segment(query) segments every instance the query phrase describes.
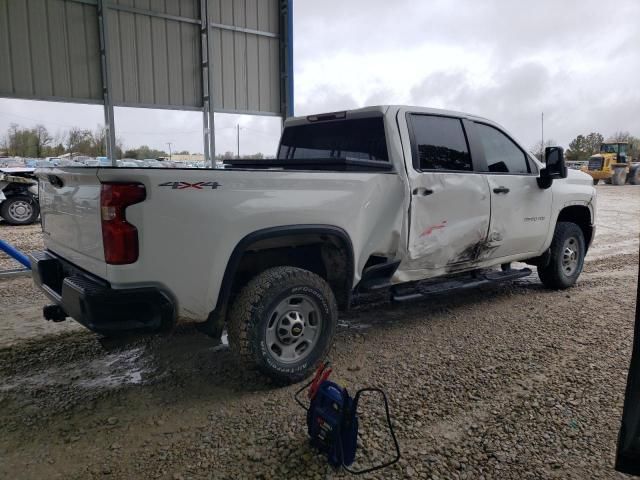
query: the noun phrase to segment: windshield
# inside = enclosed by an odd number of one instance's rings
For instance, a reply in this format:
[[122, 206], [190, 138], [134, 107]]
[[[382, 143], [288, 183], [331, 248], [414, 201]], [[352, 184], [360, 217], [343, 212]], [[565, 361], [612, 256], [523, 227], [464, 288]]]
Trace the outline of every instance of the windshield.
[[618, 153], [618, 144], [603, 144], [600, 151], [603, 153]]
[[377, 117], [305, 124], [285, 128], [278, 152], [278, 159], [334, 159], [388, 161], [388, 156], [383, 121], [383, 117]]

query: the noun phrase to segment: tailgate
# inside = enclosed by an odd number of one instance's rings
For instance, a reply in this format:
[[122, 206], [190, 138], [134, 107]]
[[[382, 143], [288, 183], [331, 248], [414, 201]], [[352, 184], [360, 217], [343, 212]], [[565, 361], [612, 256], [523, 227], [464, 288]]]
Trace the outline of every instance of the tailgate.
[[39, 181], [39, 199], [44, 240], [46, 248], [56, 253], [72, 263], [94, 274], [104, 278], [106, 274], [106, 266], [104, 259], [100, 213], [100, 185], [95, 168], [75, 168], [40, 169], [36, 171]]

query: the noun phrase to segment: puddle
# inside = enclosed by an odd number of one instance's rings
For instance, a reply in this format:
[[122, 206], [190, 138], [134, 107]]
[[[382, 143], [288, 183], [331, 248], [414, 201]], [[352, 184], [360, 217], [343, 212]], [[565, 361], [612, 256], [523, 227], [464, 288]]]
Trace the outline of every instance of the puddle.
[[111, 353], [99, 358], [87, 361], [70, 362], [61, 367], [51, 367], [40, 373], [29, 375], [16, 375], [7, 379], [0, 387], [0, 391], [6, 392], [19, 388], [29, 388], [60, 385], [73, 386], [88, 389], [113, 389], [128, 385], [139, 385], [144, 383], [145, 378], [149, 378], [153, 372], [144, 357], [145, 347], [138, 347], [128, 350]]
[[340, 328], [345, 328], [355, 330], [364, 330], [372, 327], [372, 324], [365, 323], [361, 322], [350, 322], [342, 320], [339, 320], [337, 326]]
[[143, 375], [151, 374], [151, 369], [146, 367], [146, 362], [143, 358], [144, 351], [144, 347], [138, 347], [127, 351], [109, 354], [104, 357], [91, 362], [79, 372], [80, 378], [76, 385], [83, 388], [103, 388], [108, 389], [126, 385], [137, 385], [143, 383]]

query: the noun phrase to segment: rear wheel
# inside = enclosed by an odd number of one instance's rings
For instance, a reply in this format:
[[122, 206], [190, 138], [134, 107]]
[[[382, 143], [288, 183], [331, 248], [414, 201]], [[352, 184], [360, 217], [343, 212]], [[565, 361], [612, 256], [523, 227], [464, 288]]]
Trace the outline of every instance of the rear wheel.
[[629, 182], [633, 185], [640, 185], [640, 166], [637, 166], [631, 170], [629, 176]]
[[301, 381], [312, 373], [317, 363], [324, 359], [330, 349], [337, 325], [337, 306], [333, 293], [326, 281], [314, 273], [295, 267], [276, 267], [267, 270], [253, 278], [240, 292], [231, 309], [228, 333], [231, 351], [243, 367], [255, 367], [279, 383], [291, 383]]
[[543, 284], [547, 287], [553, 289], [565, 289], [575, 284], [583, 268], [586, 249], [583, 232], [579, 226], [570, 222], [558, 222], [554, 234], [550, 249], [550, 258], [548, 264], [543, 267], [538, 267], [538, 275]]
[[39, 213], [39, 209], [38, 204], [34, 198], [26, 195], [17, 195], [7, 198], [0, 206], [0, 216], [8, 223], [12, 225], [26, 225], [34, 223], [38, 217]]

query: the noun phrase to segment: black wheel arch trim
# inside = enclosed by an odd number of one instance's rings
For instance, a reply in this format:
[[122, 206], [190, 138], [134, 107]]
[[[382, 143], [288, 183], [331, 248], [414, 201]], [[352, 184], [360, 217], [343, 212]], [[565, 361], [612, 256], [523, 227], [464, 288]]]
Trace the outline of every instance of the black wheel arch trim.
[[564, 221], [572, 221], [568, 220], [562, 219], [562, 213], [571, 208], [578, 208], [583, 209], [587, 211], [589, 216], [589, 223], [585, 226], [590, 229], [590, 234], [588, 239], [585, 231], [582, 232], [585, 233], [585, 254], [589, 249], [593, 242], [595, 235], [596, 228], [595, 221], [595, 210], [592, 203], [588, 201], [588, 203], [568, 205], [563, 206], [558, 212], [558, 214], [555, 219], [555, 222], [552, 224], [554, 229], [559, 222]]
[[251, 245], [263, 240], [294, 235], [325, 235], [339, 239], [346, 252], [347, 258], [347, 276], [345, 288], [350, 299], [353, 289], [353, 282], [355, 266], [353, 247], [351, 239], [347, 232], [340, 227], [324, 224], [296, 224], [264, 228], [248, 234], [238, 242], [228, 260], [219, 291], [215, 308], [210, 313], [206, 321], [201, 326], [202, 331], [215, 338], [219, 338], [222, 334], [226, 318], [226, 313], [232, 290], [233, 281], [243, 256]]

